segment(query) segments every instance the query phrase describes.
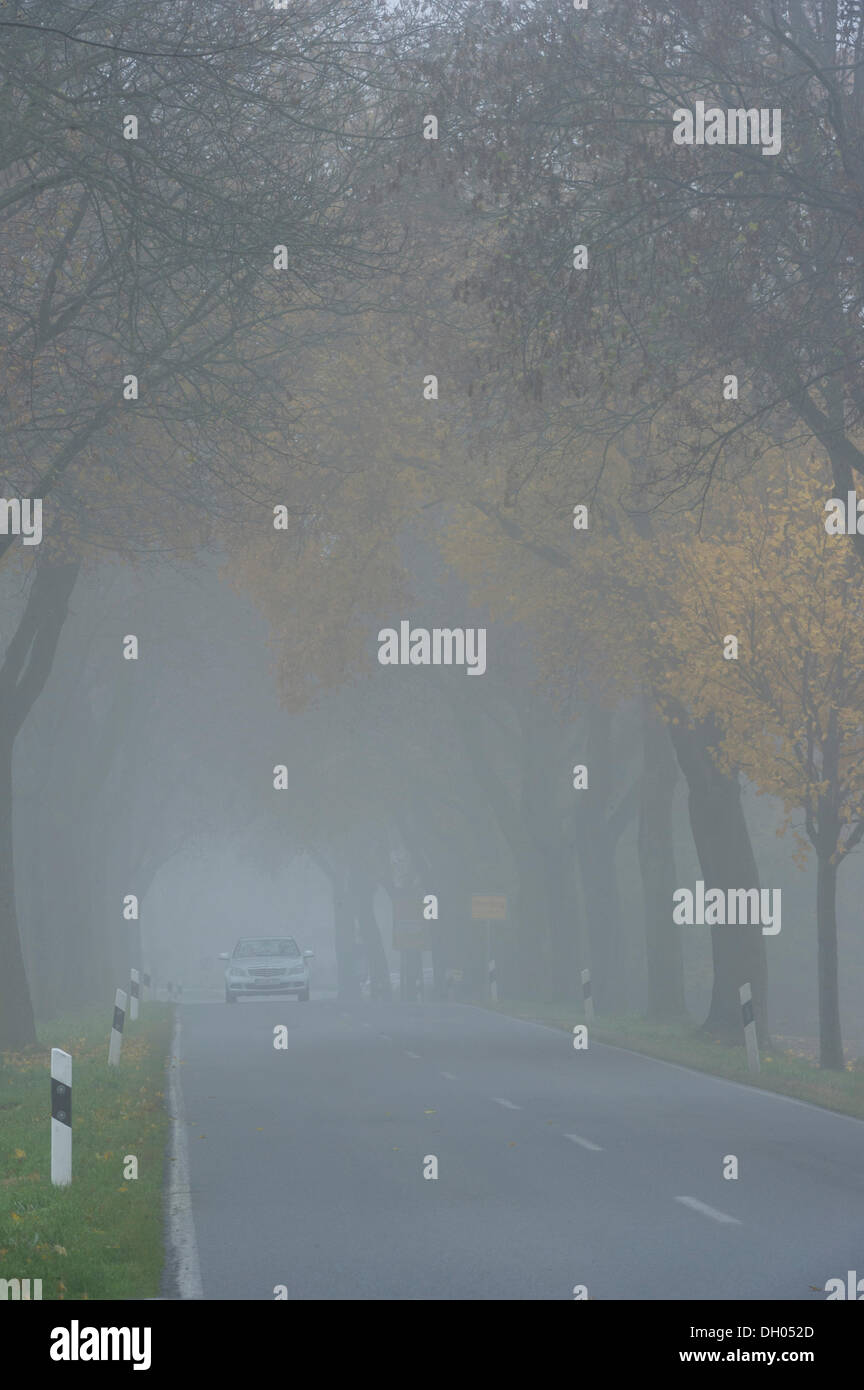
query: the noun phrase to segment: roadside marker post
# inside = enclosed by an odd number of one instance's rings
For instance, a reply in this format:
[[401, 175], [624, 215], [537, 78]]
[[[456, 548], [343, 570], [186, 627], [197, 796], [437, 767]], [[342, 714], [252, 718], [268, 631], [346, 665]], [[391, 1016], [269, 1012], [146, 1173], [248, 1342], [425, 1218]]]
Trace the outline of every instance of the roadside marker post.
[[108, 1061], [110, 1065], [119, 1065], [122, 1043], [127, 997], [124, 991], [117, 989], [115, 993], [115, 999], [114, 1012], [110, 1036]]
[[71, 1118], [72, 1074], [72, 1056], [59, 1048], [52, 1048], [50, 1069], [51, 1083], [51, 1184], [57, 1186], [66, 1186], [72, 1182], [72, 1141]]
[[739, 988], [739, 995], [741, 1007], [748, 1066], [749, 1071], [756, 1074], [760, 1073], [760, 1060], [753, 1007], [751, 986], [748, 982]]

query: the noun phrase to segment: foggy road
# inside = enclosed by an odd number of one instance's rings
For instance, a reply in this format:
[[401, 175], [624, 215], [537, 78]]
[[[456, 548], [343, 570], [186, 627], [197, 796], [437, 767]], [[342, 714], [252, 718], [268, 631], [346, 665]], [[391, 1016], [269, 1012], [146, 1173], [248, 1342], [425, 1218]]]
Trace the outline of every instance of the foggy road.
[[[599, 1044], [577, 1053], [568, 1034], [461, 1005], [350, 1005], [314, 999], [307, 1005], [257, 1000], [234, 1009], [206, 1002], [182, 1006], [180, 1055], [194, 1222], [205, 1299], [273, 1299], [276, 1285], [285, 1285], [288, 1299], [570, 1300], [578, 1284], [594, 1299], [821, 1299], [825, 1281], [861, 1266], [864, 1126], [858, 1121]], [[287, 1051], [273, 1048], [273, 1027], [285, 1023], [289, 1036]], [[739, 1158], [739, 1180], [721, 1176], [726, 1155]], [[438, 1179], [422, 1176], [429, 1155], [438, 1159]]]

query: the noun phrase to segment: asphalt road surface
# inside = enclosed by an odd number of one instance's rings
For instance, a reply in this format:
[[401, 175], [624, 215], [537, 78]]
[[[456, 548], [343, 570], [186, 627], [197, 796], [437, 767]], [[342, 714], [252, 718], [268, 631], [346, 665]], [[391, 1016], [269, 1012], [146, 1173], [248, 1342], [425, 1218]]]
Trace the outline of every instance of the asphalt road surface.
[[[189, 1160], [189, 1190], [204, 1298], [273, 1300], [276, 1285], [285, 1285], [290, 1300], [570, 1300], [578, 1284], [594, 1299], [823, 1300], [825, 1280], [864, 1268], [864, 1123], [596, 1043], [578, 1053], [567, 1034], [461, 1005], [342, 1004], [313, 998], [308, 1004], [262, 1000], [181, 1005], [180, 1067]], [[273, 1028], [282, 1023], [289, 1029], [287, 1050], [273, 1049]], [[740, 1177], [723, 1179], [725, 1156], [737, 1155]], [[438, 1179], [423, 1178], [427, 1157], [437, 1157]]]

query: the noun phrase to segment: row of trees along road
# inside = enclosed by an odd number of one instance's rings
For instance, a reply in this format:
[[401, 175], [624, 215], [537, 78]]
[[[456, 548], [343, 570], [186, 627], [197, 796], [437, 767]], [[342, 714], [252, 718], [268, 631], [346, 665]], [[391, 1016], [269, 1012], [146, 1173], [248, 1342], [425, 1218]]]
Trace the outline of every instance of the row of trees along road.
[[[354, 0], [335, 8], [326, 0], [302, 0], [283, 12], [228, 0], [197, 6], [158, 0], [98, 0], [86, 9], [14, 0], [0, 16], [0, 361], [4, 434], [3, 495], [44, 499], [46, 536], [31, 552], [11, 534], [0, 537], [0, 560], [29, 571], [22, 613], [5, 646], [0, 691], [0, 1047], [34, 1042], [33, 1016], [16, 918], [12, 852], [11, 762], [17, 733], [46, 683], [79, 568], [108, 553], [143, 558], [194, 552], [216, 520], [246, 516], [272, 524], [272, 498], [260, 491], [247, 460], [268, 451], [282, 463], [282, 500], [297, 526], [310, 505], [306, 480], [290, 449], [293, 422], [284, 364], [295, 354], [294, 321], [311, 303], [347, 315], [390, 252], [365, 191], [390, 135], [369, 66], [386, 85], [391, 57], [375, 8]], [[128, 397], [135, 376], [139, 398]]]
[[[817, 851], [820, 1015], [823, 1065], [841, 1066], [832, 881], [839, 861], [857, 844], [857, 761], [851, 744], [857, 664], [848, 652], [842, 691], [833, 666], [814, 679], [820, 656], [806, 644], [814, 624], [785, 629], [789, 662], [806, 670], [795, 715], [749, 697], [729, 706], [724, 689], [691, 680], [704, 663], [723, 662], [717, 634], [689, 613], [699, 589], [682, 584], [687, 546], [740, 566], [756, 544], [749, 522], [772, 506], [784, 541], [775, 559], [837, 597], [846, 591], [849, 543], [825, 536], [820, 498], [845, 479], [841, 462], [855, 442], [854, 374], [844, 371], [849, 401], [831, 434], [812, 433], [827, 470], [801, 444], [808, 413], [828, 408], [837, 388], [828, 356], [809, 368], [804, 392], [787, 378], [785, 395], [767, 397], [756, 356], [771, 358], [772, 340], [763, 336], [749, 361], [741, 352], [760, 323], [750, 294], [738, 349], [711, 336], [731, 272], [728, 257], [761, 256], [770, 236], [751, 206], [778, 202], [769, 179], [785, 178], [789, 199], [810, 197], [784, 163], [725, 148], [709, 173], [690, 167], [708, 152], [687, 150], [681, 199], [697, 176], [699, 209], [679, 207], [660, 238], [679, 280], [657, 278], [659, 197], [621, 204], [625, 164], [640, 179], [644, 160], [657, 182], [672, 156], [646, 116], [619, 120], [610, 102], [609, 64], [635, 64], [634, 42], [665, 55], [650, 14], [633, 25], [615, 5], [577, 32], [559, 6], [540, 5], [514, 15], [494, 7], [465, 17], [470, 33], [455, 86], [442, 87], [445, 60], [423, 64], [429, 108], [448, 106], [445, 147], [416, 162], [396, 191], [413, 210], [423, 295], [406, 290], [411, 322], [379, 324], [365, 334], [364, 380], [384, 375], [368, 445], [376, 466], [353, 474], [351, 508], [331, 510], [327, 546], [312, 543], [302, 558], [341, 598], [322, 664], [309, 663], [325, 682], [342, 677], [372, 646], [361, 616], [406, 593], [406, 518], [423, 514], [425, 532], [440, 532], [447, 559], [485, 600], [529, 622], [555, 689], [603, 691], [606, 681], [642, 701], [646, 733], [645, 773], [655, 780], [639, 834], [645, 881], [652, 1008], [680, 1009], [680, 973], [668, 914], [673, 877], [663, 808], [673, 776], [665, 746], [669, 735], [688, 789], [691, 828], [704, 879], [720, 887], [757, 888], [760, 876], [741, 804], [741, 775], [783, 801]], [[757, 932], [713, 930], [714, 989], [706, 1027], [722, 1037], [739, 1033], [738, 984], [752, 983], [760, 1029], [765, 1037], [765, 946]], [[748, 565], [749, 591], [715, 585], [716, 627], [734, 633], [756, 610], [779, 622], [765, 575]], [[775, 26], [757, 24], [750, 5], [738, 17], [765, 64], [802, 62], [809, 73], [793, 123], [808, 116], [813, 66]], [[607, 878], [589, 912], [602, 991], [614, 935], [604, 923], [615, 895]], [[743, 639], [739, 666], [720, 665], [727, 687], [742, 673], [760, 690], [770, 688], [769, 655]], [[420, 402], [418, 379], [434, 364], [447, 387], [432, 416]], [[577, 192], [581, 238], [590, 246], [592, 273], [577, 278], [570, 263]], [[837, 756], [830, 712], [838, 699], [848, 722], [841, 780], [828, 776]], [[810, 322], [794, 309], [782, 326], [785, 360], [808, 335]], [[684, 7], [675, 35], [691, 63], [700, 6]], [[573, 541], [570, 525], [573, 498], [592, 500], [592, 533]], [[721, 390], [729, 366], [739, 366], [745, 399], [731, 416]], [[721, 248], [705, 269], [686, 240], [710, 213], [704, 244]], [[785, 738], [793, 739], [798, 773], [765, 770]], [[347, 600], [338, 577], [342, 546], [363, 580]], [[355, 445], [365, 428], [348, 362], [342, 398], [351, 401]], [[609, 862], [614, 814], [607, 810], [591, 863]], [[841, 25], [821, 56], [857, 47], [858, 28]], [[507, 558], [497, 572], [479, 541], [485, 527]], [[695, 298], [718, 265], [711, 318]], [[564, 95], [565, 56], [579, 62], [580, 86]], [[719, 221], [743, 216], [735, 185], [748, 178], [746, 227]], [[276, 621], [293, 651], [302, 615]], [[513, 76], [536, 59], [543, 81], [514, 83]], [[762, 262], [749, 268], [763, 289], [762, 308], [773, 271]], [[591, 107], [599, 87], [587, 70], [594, 64], [606, 84], [605, 105]], [[739, 501], [737, 481], [752, 475], [762, 489]], [[692, 529], [707, 520], [709, 482], [717, 494], [708, 534]], [[567, 150], [563, 127], [584, 132], [592, 109], [599, 117]], [[562, 143], [546, 161], [537, 150], [558, 132]], [[471, 104], [481, 82], [501, 98]], [[819, 5], [795, 14], [795, 24], [816, 22]], [[616, 251], [614, 220], [633, 238]], [[650, 508], [651, 495], [668, 500], [662, 517]], [[320, 637], [327, 601], [323, 594], [314, 629]], [[533, 585], [513, 566], [531, 561]], [[854, 610], [841, 631], [854, 644]], [[626, 100], [648, 101], [637, 81]], [[646, 57], [646, 87], [660, 86]], [[802, 155], [791, 129], [789, 161]], [[843, 307], [854, 317], [854, 300], [843, 288]], [[591, 843], [586, 828], [570, 845]], [[442, 37], [447, 62], [460, 63]]]
[[[93, 31], [35, 36], [21, 17], [4, 20], [3, 258], [29, 266], [2, 302], [10, 440], [7, 491], [50, 498], [57, 516], [0, 673], [0, 722], [7, 751], [46, 678], [78, 567], [95, 544], [146, 558], [159, 544], [187, 552], [210, 537], [230, 551], [233, 574], [271, 623], [289, 706], [365, 677], [384, 615], [476, 602], [494, 620], [504, 685], [437, 683], [431, 751], [451, 748], [419, 814], [410, 783], [385, 783], [364, 835], [361, 767], [346, 754], [339, 815], [325, 797], [285, 833], [345, 885], [340, 863], [369, 864], [368, 878], [386, 884], [401, 839], [421, 880], [433, 859], [464, 887], [463, 817], [482, 823], [471, 841], [490, 869], [505, 855], [519, 912], [510, 966], [530, 992], [547, 994], [589, 956], [600, 1002], [613, 1003], [625, 966], [615, 846], [637, 824], [650, 1011], [669, 1018], [683, 1009], [681, 944], [668, 919], [676, 872], [670, 807], [677, 768], [686, 780], [690, 831], [703, 878], [717, 888], [759, 886], [759, 869], [741, 803], [742, 778], [779, 800], [818, 858], [819, 999], [823, 1066], [842, 1066], [834, 902], [835, 871], [860, 836], [855, 538], [825, 537], [819, 498], [854, 484], [861, 450], [861, 18], [854, 4], [690, 0], [637, 10], [621, 0], [576, 15], [567, 2], [404, 4], [379, 20], [365, 5], [294, 4], [286, 15], [219, 3], [206, 13], [115, 1], [91, 9]], [[702, 99], [783, 108], [783, 151], [673, 145], [671, 111]], [[739, 1036], [738, 984], [751, 982], [761, 1036], [767, 1033], [765, 944], [758, 931], [712, 930], [713, 987], [706, 1028], [720, 1038]], [[3, 825], [0, 939], [4, 1039], [15, 1045], [33, 1036], [14, 915], [9, 825]], [[576, 760], [590, 766], [583, 802], [554, 779]], [[272, 501], [285, 502], [294, 544], [272, 531]], [[419, 108], [441, 114], [438, 141], [421, 140]], [[118, 387], [129, 371], [142, 382], [134, 413]], [[142, 116], [137, 142], [121, 137], [131, 101]], [[435, 405], [423, 400], [420, 383], [433, 370], [443, 387]], [[723, 662], [720, 637], [739, 633], [739, 662]], [[590, 504], [589, 530], [573, 533], [573, 503]], [[273, 245], [290, 244], [289, 271], [273, 272]], [[637, 746], [616, 744], [616, 729], [637, 727]], [[394, 697], [400, 748], [409, 709]], [[740, 380], [735, 403], [722, 396], [729, 372]], [[588, 248], [586, 269], [573, 269], [573, 244]], [[164, 527], [167, 492], [176, 526]]]

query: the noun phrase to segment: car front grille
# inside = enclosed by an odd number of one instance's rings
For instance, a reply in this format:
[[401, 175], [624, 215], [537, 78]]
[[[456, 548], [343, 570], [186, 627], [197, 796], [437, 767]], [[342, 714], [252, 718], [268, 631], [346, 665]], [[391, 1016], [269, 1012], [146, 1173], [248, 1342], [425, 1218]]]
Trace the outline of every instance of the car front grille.
[[282, 976], [284, 974], [284, 970], [280, 968], [252, 968], [249, 972], [251, 976], [261, 978], [270, 978]]

